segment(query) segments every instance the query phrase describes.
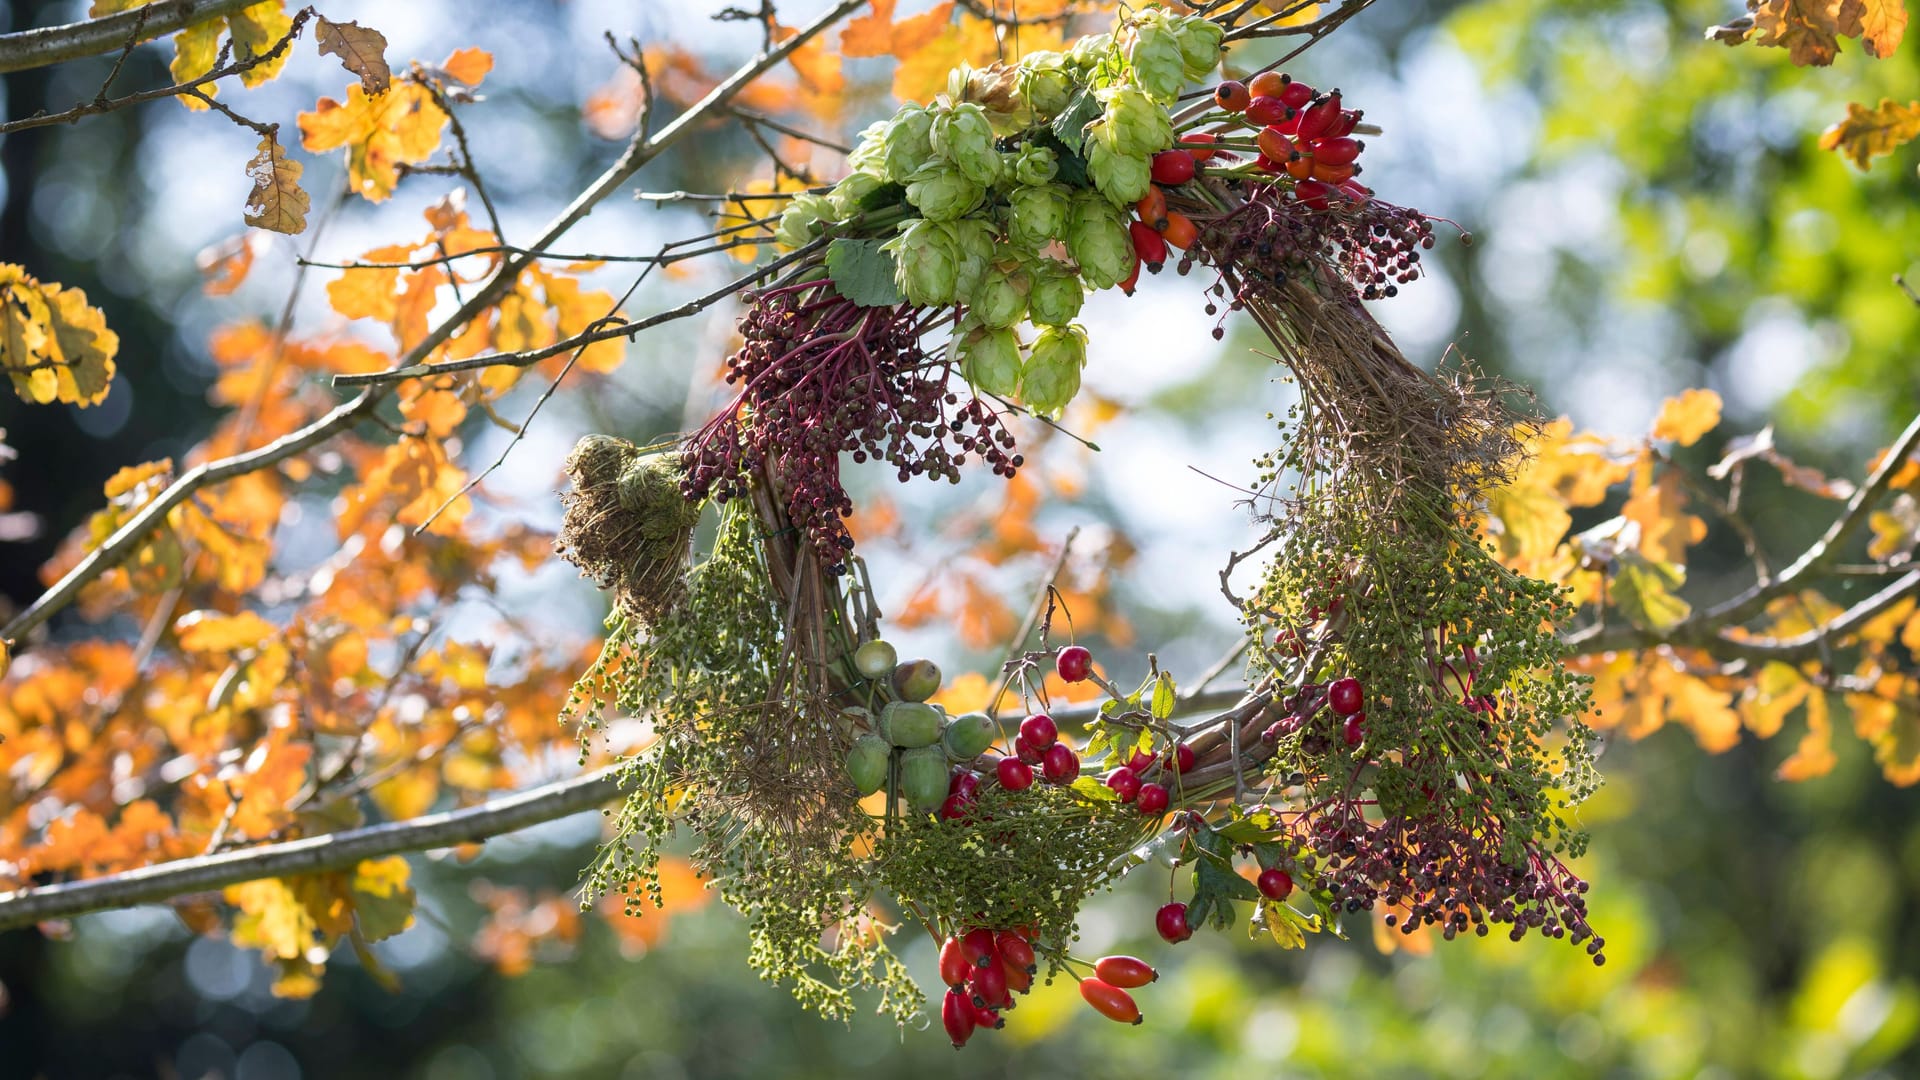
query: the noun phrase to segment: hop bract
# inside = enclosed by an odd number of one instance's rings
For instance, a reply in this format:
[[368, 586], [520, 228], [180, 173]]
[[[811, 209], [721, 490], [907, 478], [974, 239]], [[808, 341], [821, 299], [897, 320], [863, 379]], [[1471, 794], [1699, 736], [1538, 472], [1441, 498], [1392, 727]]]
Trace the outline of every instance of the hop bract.
[[1017, 183], [1023, 185], [1042, 185], [1052, 182], [1058, 174], [1058, 156], [1051, 148], [1029, 144], [1014, 157], [1011, 173]]
[[1032, 283], [1028, 298], [1028, 315], [1035, 324], [1042, 325], [1063, 326], [1071, 323], [1083, 306], [1084, 294], [1078, 275], [1068, 268], [1052, 260], [1043, 260], [1031, 275]]
[[907, 183], [912, 176], [931, 162], [935, 156], [931, 141], [933, 118], [926, 110], [918, 106], [908, 106], [895, 116], [885, 130], [881, 154], [887, 178], [898, 183]]
[[1132, 205], [1146, 194], [1151, 184], [1151, 162], [1149, 158], [1127, 156], [1110, 150], [1107, 144], [1097, 139], [1089, 139], [1087, 145], [1087, 171], [1096, 188], [1117, 206], [1124, 208]]
[[958, 269], [961, 257], [950, 233], [937, 222], [919, 218], [906, 224], [881, 248], [894, 255], [896, 285], [909, 302], [921, 306], [944, 306], [952, 303], [958, 292]]
[[1015, 85], [1022, 104], [1033, 113], [1036, 121], [1045, 122], [1064, 110], [1069, 102], [1074, 88], [1074, 82], [1068, 70], [1066, 56], [1057, 52], [1035, 52], [1023, 58]]
[[994, 328], [1010, 327], [1019, 321], [1028, 309], [1031, 280], [1027, 274], [1018, 270], [1011, 272], [993, 268], [987, 274], [980, 287], [970, 298], [969, 313], [983, 326]]
[[1201, 16], [1173, 16], [1168, 21], [1181, 50], [1187, 79], [1200, 79], [1208, 75], [1219, 62], [1224, 41], [1225, 29], [1218, 24]]
[[906, 198], [928, 219], [935, 221], [951, 221], [963, 216], [980, 204], [986, 189], [949, 163], [936, 161], [925, 166], [911, 176], [906, 183]]
[[816, 228], [823, 220], [830, 221], [839, 218], [829, 197], [811, 192], [800, 192], [791, 199], [781, 217], [775, 232], [776, 241], [790, 248], [798, 248], [812, 241], [818, 233]]
[[1134, 40], [1128, 51], [1128, 61], [1139, 84], [1158, 101], [1170, 103], [1176, 99], [1186, 78], [1185, 56], [1179, 41], [1162, 18], [1150, 18], [1160, 12], [1144, 12], [1134, 28]]
[[1109, 288], [1131, 275], [1134, 256], [1125, 213], [1096, 192], [1081, 191], [1074, 196], [1071, 221], [1065, 237], [1068, 249], [1088, 284], [1097, 289]]
[[863, 200], [888, 182], [874, 172], [856, 171], [848, 175], [835, 185], [826, 197], [831, 206], [831, 217], [835, 220], [844, 220], [858, 213]]
[[979, 327], [960, 340], [958, 350], [961, 361], [961, 374], [978, 392], [1010, 398], [1019, 391], [1022, 374], [1022, 359], [1018, 338], [1012, 329]]
[[1118, 86], [1101, 91], [1099, 96], [1104, 106], [1103, 117], [1089, 128], [1089, 136], [1103, 141], [1112, 152], [1126, 156], [1143, 158], [1170, 146], [1174, 137], [1169, 113], [1144, 90], [1130, 86]]
[[975, 295], [984, 283], [986, 276], [996, 257], [996, 233], [988, 223], [975, 217], [947, 223], [946, 228], [952, 240], [957, 257], [956, 270], [956, 287], [958, 297], [965, 298]]
[[932, 150], [954, 166], [969, 179], [979, 185], [990, 185], [1000, 178], [1001, 163], [991, 123], [983, 107], [975, 103], [965, 102], [933, 112], [929, 135]]
[[1020, 392], [1027, 406], [1040, 415], [1057, 417], [1077, 394], [1086, 357], [1087, 332], [1077, 324], [1068, 326], [1051, 326], [1043, 328], [1033, 344], [1022, 376]]
[[1010, 238], [1017, 244], [1030, 250], [1036, 250], [1053, 240], [1064, 238], [1069, 224], [1073, 201], [1071, 189], [1056, 183], [1016, 188], [1009, 197], [1008, 228]]

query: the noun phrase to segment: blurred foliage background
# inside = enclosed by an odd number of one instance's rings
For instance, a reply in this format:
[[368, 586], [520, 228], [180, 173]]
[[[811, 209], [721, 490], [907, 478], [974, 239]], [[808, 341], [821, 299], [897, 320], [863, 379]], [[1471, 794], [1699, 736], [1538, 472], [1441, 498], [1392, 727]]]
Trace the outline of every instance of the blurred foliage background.
[[[1920, 793], [1888, 787], [1860, 746], [1845, 741], [1832, 774], [1793, 786], [1772, 779], [1788, 737], [1711, 757], [1670, 729], [1605, 752], [1606, 789], [1582, 812], [1595, 837], [1583, 869], [1611, 962], [1596, 971], [1577, 950], [1491, 938], [1383, 954], [1367, 921], [1294, 953], [1215, 934], [1169, 949], [1151, 935], [1162, 884], [1146, 872], [1086, 911], [1082, 952], [1135, 951], [1162, 966], [1140, 1029], [1106, 1023], [1063, 983], [1023, 1001], [1006, 1030], [955, 1055], [938, 1034], [819, 1022], [747, 971], [740, 922], [719, 906], [691, 904], [636, 928], [572, 914], [565, 894], [595, 843], [595, 820], [578, 818], [490, 845], [475, 863], [418, 860], [423, 919], [379, 950], [400, 986], [384, 988], [344, 954], [313, 1000], [274, 1000], [259, 959], [151, 909], [84, 918], [64, 943], [21, 932], [0, 936], [0, 1076], [451, 1077], [1045, 1075], [1825, 1078], [1920, 1075]], [[1477, 242], [1443, 244], [1440, 272], [1379, 311], [1411, 354], [1436, 359], [1450, 346], [1538, 391], [1542, 409], [1607, 432], [1640, 433], [1668, 392], [1704, 384], [1727, 399], [1728, 424], [1693, 453], [1711, 462], [1725, 439], [1772, 421], [1797, 459], [1851, 476], [1920, 403], [1920, 309], [1890, 282], [1920, 257], [1912, 146], [1863, 175], [1814, 143], [1847, 102], [1913, 95], [1915, 48], [1873, 64], [1850, 48], [1831, 69], [1796, 69], [1776, 50], [1729, 50], [1702, 40], [1701, 28], [1737, 13], [1731, 0], [1405, 0], [1375, 6], [1293, 67], [1317, 86], [1341, 86], [1386, 132], [1369, 151], [1369, 179], [1389, 198], [1458, 220]], [[56, 540], [95, 506], [99, 482], [119, 464], [179, 451], [211, 425], [204, 338], [239, 306], [270, 315], [286, 292], [290, 258], [228, 301], [199, 295], [194, 253], [233, 232], [247, 136], [164, 103], [1, 139], [0, 257], [86, 291], [122, 336], [125, 380], [100, 410], [32, 409], [0, 397], [0, 425], [23, 459], [5, 474], [39, 533], [0, 546], [0, 593], [23, 604]], [[1038, 517], [1052, 541], [1072, 525], [1103, 526], [1138, 550], [1115, 588], [1132, 633], [1113, 633], [1102, 656], [1204, 665], [1235, 632], [1211, 583], [1220, 553], [1246, 534], [1228, 489], [1192, 482], [1189, 464], [1232, 479], [1272, 432], [1245, 400], [1286, 401], [1245, 335], [1214, 345], [1190, 290], [1169, 279], [1097, 314], [1090, 386], [1130, 408], [1064, 466], [1085, 471], [1085, 498]], [[714, 49], [716, 69], [754, 46], [750, 32], [708, 29], [716, 5], [478, 0], [379, 5], [340, 1], [326, 14], [379, 26], [402, 57], [477, 43], [497, 56], [488, 105], [465, 115], [508, 222], [535, 223], [618, 150], [582, 125], [579, 104], [615, 70], [599, 31]], [[730, 316], [718, 312], [705, 329], [647, 339], [607, 392], [559, 403], [501, 480], [550, 521], [558, 458], [582, 429], [652, 433], [681, 427], [688, 340], [720, 357]], [[941, 543], [940, 523], [996, 505], [996, 491], [973, 481], [951, 492], [898, 492], [910, 539], [874, 561], [904, 587]], [[716, 134], [682, 148], [641, 176], [647, 189], [718, 190], [752, 162], [751, 144]], [[91, 95], [108, 60], [6, 76], [8, 117]], [[1801, 496], [1758, 483], [1744, 497], [1772, 552], [1796, 552], [1824, 523]], [[681, 213], [613, 205], [583, 233], [593, 247], [637, 250], [692, 225]], [[286, 116], [339, 87], [337, 73], [308, 63], [246, 97], [253, 115]], [[528, 605], [590, 634], [598, 597], [560, 573], [528, 584]], [[349, 255], [380, 242], [405, 210], [352, 207], [331, 225], [322, 250]], [[1692, 580], [1732, 590], [1745, 562], [1732, 544], [1698, 550]], [[83, 4], [0, 2], [0, 28], [79, 18]], [[954, 672], [995, 662], [931, 628], [910, 638]], [[884, 82], [848, 102], [850, 131], [889, 109]], [[164, 48], [129, 60], [128, 83], [163, 79]], [[695, 288], [697, 277], [642, 293], [636, 312]], [[994, 579], [1020, 607], [1033, 572]], [[923, 941], [908, 957], [931, 985], [934, 955]], [[517, 922], [482, 916], [525, 901]], [[337, 162], [311, 163], [314, 192]], [[781, 3], [791, 23], [811, 5]]]

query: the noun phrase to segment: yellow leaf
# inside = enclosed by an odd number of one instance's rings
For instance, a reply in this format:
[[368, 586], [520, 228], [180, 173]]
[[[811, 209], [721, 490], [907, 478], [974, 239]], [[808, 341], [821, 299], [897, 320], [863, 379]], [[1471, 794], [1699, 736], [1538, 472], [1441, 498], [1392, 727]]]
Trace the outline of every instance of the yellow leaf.
[[1679, 477], [1669, 471], [1654, 483], [1647, 485], [1643, 469], [1634, 494], [1622, 505], [1622, 515], [1641, 526], [1639, 551], [1654, 562], [1685, 566], [1688, 547], [1703, 539], [1707, 530], [1703, 519], [1686, 512], [1688, 500]]
[[893, 28], [892, 19], [897, 0], [870, 0], [871, 14], [851, 19], [841, 33], [841, 54], [846, 57], [874, 57], [888, 55], [893, 51]]
[[[284, 11], [282, 0], [266, 0], [250, 6], [231, 16], [227, 20], [234, 47], [233, 53], [235, 60], [266, 54], [292, 31], [292, 20]], [[241, 73], [241, 82], [248, 87], [257, 86], [275, 77], [284, 65], [291, 49], [282, 52], [272, 60], [252, 67]]]
[[183, 615], [174, 623], [180, 647], [189, 652], [212, 652], [229, 653], [254, 647], [279, 633], [278, 629], [259, 615], [249, 611], [228, 615], [202, 610]]
[[1271, 23], [1262, 23], [1266, 26], [1289, 27], [1305, 25], [1318, 19], [1320, 12], [1320, 3], [1308, 3], [1303, 6], [1296, 0], [1260, 0], [1255, 6], [1257, 11], [1269, 15], [1292, 12]]
[[1868, 543], [1867, 554], [1873, 559], [1883, 561], [1912, 550], [1920, 536], [1920, 503], [1911, 495], [1903, 492], [1884, 510], [1877, 510], [1869, 513], [1868, 524], [1874, 538]]
[[1748, 38], [1761, 46], [1787, 48], [1793, 64], [1803, 66], [1824, 66], [1830, 64], [1838, 52], [1838, 36], [1857, 36], [1860, 32], [1858, 0], [1759, 0], [1752, 13], [1752, 30]]
[[1807, 698], [1812, 688], [1792, 666], [1770, 661], [1742, 694], [1740, 708], [1746, 726], [1759, 738], [1770, 738], [1780, 730], [1787, 715]]
[[1857, 103], [1848, 102], [1846, 118], [1824, 130], [1818, 142], [1822, 150], [1840, 150], [1858, 169], [1867, 170], [1873, 157], [1891, 154], [1900, 146], [1920, 136], [1920, 100], [1901, 105], [1884, 96], [1876, 108], [1870, 109]]
[[[169, 70], [176, 84], [189, 82], [211, 71], [217, 63], [220, 39], [226, 27], [226, 19], [211, 19], [183, 29], [174, 36], [175, 56]], [[209, 107], [191, 95], [181, 95], [177, 99], [190, 110], [203, 110]], [[198, 89], [208, 97], [217, 96], [218, 83], [208, 83]]]
[[1722, 402], [1718, 394], [1710, 390], [1690, 389], [1665, 402], [1652, 431], [1652, 438], [1677, 441], [1681, 446], [1691, 446], [1720, 423]]
[[[922, 46], [907, 53], [895, 52], [903, 58], [896, 69], [892, 85], [892, 95], [904, 102], [926, 103], [945, 90], [950, 72], [967, 57], [968, 45], [967, 35], [958, 24], [943, 25], [939, 34]], [[926, 19], [934, 13], [930, 12], [919, 18]], [[951, 4], [945, 5], [950, 13]]]
[[260, 949], [272, 958], [291, 960], [304, 957], [308, 950], [318, 944], [318, 930], [313, 917], [285, 879], [270, 878], [227, 887], [223, 895], [227, 902], [240, 909], [241, 914], [235, 920], [232, 935], [232, 943], [241, 947]]
[[[804, 43], [789, 54], [788, 61], [798, 74], [805, 89], [814, 94], [826, 97], [835, 97], [843, 92], [846, 84], [840, 54], [826, 48], [823, 38], [817, 36]], [[773, 32], [773, 39], [777, 44], [793, 37], [798, 31], [794, 28], [776, 25]]]
[[313, 153], [346, 147], [349, 178], [354, 190], [373, 203], [383, 201], [392, 194], [398, 181], [398, 165], [424, 162], [436, 149], [447, 118], [426, 88], [413, 83], [403, 83], [380, 95], [369, 95], [361, 85], [350, 86], [345, 104], [323, 97], [312, 111], [298, 115], [304, 148]]
[[297, 184], [304, 168], [301, 164], [288, 158], [273, 136], [269, 135], [260, 141], [257, 154], [248, 163], [247, 172], [254, 185], [244, 208], [244, 222], [249, 225], [289, 235], [301, 233], [305, 228], [310, 197]]
[[1670, 667], [1670, 676], [1665, 680], [1663, 688], [1666, 698], [1665, 716], [1667, 720], [1680, 723], [1691, 729], [1702, 748], [1712, 753], [1719, 753], [1731, 748], [1739, 742], [1740, 718], [1732, 706], [1730, 694], [1715, 689], [1704, 680]]
[[439, 67], [457, 81], [469, 87], [477, 87], [492, 68], [494, 62], [491, 53], [476, 47], [456, 49]]
[[1861, 18], [1861, 39], [1870, 54], [1880, 59], [1885, 59], [1891, 56], [1902, 40], [1908, 21], [1905, 0], [1862, 0], [1865, 10]]
[[1832, 749], [1831, 729], [1828, 704], [1824, 692], [1814, 691], [1806, 697], [1807, 731], [1791, 756], [1779, 766], [1776, 775], [1784, 781], [1800, 781], [1824, 775], [1831, 771], [1837, 759]]
[[369, 94], [381, 94], [390, 87], [391, 71], [385, 56], [387, 40], [378, 30], [360, 27], [356, 22], [336, 23], [320, 16], [317, 21], [317, 44], [320, 55], [337, 55], [346, 70], [360, 78], [363, 87]]
[[0, 367], [5, 369], [22, 399], [43, 404], [57, 401], [85, 407], [103, 401], [111, 385], [119, 341], [99, 309], [88, 306], [84, 291], [39, 282], [17, 265], [0, 263]]

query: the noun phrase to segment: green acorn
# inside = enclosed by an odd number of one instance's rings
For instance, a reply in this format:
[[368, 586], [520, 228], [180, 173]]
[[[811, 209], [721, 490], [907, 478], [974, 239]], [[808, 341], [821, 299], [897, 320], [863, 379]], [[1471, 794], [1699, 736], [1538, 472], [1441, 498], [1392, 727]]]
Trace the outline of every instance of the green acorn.
[[862, 796], [871, 795], [885, 785], [888, 768], [893, 748], [885, 739], [873, 734], [866, 734], [857, 739], [846, 757], [846, 768], [857, 792]]
[[943, 744], [949, 757], [959, 761], [971, 760], [987, 750], [998, 733], [998, 727], [990, 718], [980, 713], [971, 713], [954, 719], [947, 727], [943, 735]]
[[945, 800], [949, 783], [949, 767], [945, 750], [938, 746], [927, 746], [902, 753], [899, 760], [900, 792], [915, 812], [928, 813], [938, 809]]
[[883, 709], [879, 725], [882, 734], [893, 746], [908, 748], [928, 746], [941, 739], [944, 717], [938, 707], [921, 702], [896, 701], [890, 703]]

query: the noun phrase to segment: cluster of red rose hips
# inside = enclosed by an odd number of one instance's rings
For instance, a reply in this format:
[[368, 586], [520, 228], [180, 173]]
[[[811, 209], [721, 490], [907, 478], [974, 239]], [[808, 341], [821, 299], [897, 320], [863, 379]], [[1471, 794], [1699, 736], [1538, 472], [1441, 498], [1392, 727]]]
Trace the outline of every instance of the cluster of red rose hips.
[[[997, 1030], [1005, 1026], [1004, 1012], [1014, 1007], [1014, 995], [1029, 993], [1038, 968], [1029, 930], [1021, 927], [998, 930], [978, 927], [944, 940], [939, 955], [939, 976], [948, 988], [942, 1003], [942, 1023], [955, 1049], [963, 1047], [978, 1029]], [[1157, 980], [1158, 972], [1149, 964], [1133, 956], [1115, 955], [1101, 958], [1093, 963], [1093, 974], [1079, 981], [1081, 995], [1096, 1011], [1115, 1021], [1137, 1025], [1143, 1021], [1140, 1010], [1129, 991]]]
[[[1010, 755], [997, 760], [983, 759], [982, 766], [990, 781], [1011, 792], [1029, 789], [1037, 779], [1056, 785], [1072, 784], [1079, 776], [1082, 762], [1074, 747], [1062, 740], [1056, 723], [1045, 713], [1033, 713], [1020, 722]], [[1162, 783], [1143, 781], [1142, 776], [1157, 766], [1175, 775], [1190, 771], [1196, 762], [1193, 750], [1182, 742], [1160, 757], [1136, 750], [1127, 761], [1103, 778], [1122, 803], [1133, 803], [1144, 816], [1164, 815], [1171, 803], [1172, 792]], [[982, 782], [981, 774], [963, 767], [952, 775], [948, 796], [940, 811], [942, 818], [960, 819], [970, 812]], [[1072, 645], [1061, 648], [1055, 658], [1055, 668], [1062, 679], [1073, 684], [1092, 677], [1092, 655], [1084, 646]]]
[[1215, 104], [1259, 128], [1254, 140], [1260, 152], [1255, 166], [1265, 173], [1286, 174], [1296, 181], [1292, 195], [1306, 205], [1324, 209], [1332, 199], [1344, 197], [1361, 203], [1369, 200], [1372, 191], [1352, 179], [1362, 171], [1356, 160], [1365, 146], [1351, 136], [1363, 113], [1343, 108], [1341, 92], [1337, 89], [1323, 96], [1307, 84], [1293, 80], [1286, 74], [1264, 71], [1246, 82], [1227, 80], [1215, 88]]

